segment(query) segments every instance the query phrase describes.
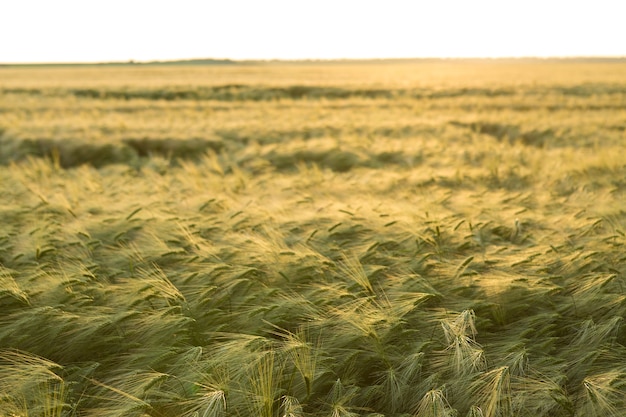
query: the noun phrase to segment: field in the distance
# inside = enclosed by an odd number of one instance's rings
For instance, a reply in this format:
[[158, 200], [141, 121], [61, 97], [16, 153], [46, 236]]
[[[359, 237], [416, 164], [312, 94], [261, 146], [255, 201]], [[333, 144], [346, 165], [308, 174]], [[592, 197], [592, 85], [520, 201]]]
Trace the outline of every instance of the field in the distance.
[[526, 61], [502, 60], [177, 66], [0, 67], [0, 416], [222, 416], [335, 416], [523, 416], [626, 416], [626, 404], [626, 172], [626, 62]]

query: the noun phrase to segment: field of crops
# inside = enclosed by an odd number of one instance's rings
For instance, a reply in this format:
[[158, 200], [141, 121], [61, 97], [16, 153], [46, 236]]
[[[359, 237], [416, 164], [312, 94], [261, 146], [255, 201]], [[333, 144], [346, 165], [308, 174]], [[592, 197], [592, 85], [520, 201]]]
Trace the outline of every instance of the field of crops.
[[0, 416], [261, 417], [446, 416], [497, 417], [626, 416], [626, 115], [626, 62], [526, 61], [445, 61], [281, 63], [198, 66], [116, 66], [0, 67]]

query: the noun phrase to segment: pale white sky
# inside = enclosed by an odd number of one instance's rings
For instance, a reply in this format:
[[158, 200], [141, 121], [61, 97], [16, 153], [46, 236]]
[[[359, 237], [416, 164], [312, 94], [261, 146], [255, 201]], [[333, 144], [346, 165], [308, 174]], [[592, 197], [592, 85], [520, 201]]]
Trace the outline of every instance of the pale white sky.
[[191, 58], [267, 59], [429, 57], [583, 56], [626, 56], [626, 0], [441, 0], [381, 0], [317, 0], [313, 1], [283, 0], [174, 0], [0, 0], [0, 63], [25, 62], [70, 62], [167, 60]]

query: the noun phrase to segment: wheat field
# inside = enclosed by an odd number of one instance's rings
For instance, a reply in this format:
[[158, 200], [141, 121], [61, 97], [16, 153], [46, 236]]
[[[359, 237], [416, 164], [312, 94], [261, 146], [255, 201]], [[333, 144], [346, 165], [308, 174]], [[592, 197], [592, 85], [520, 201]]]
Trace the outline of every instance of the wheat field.
[[626, 416], [626, 189], [626, 62], [618, 61], [532, 60], [420, 60], [359, 62], [241, 63], [232, 65], [0, 66], [0, 416], [260, 417], [447, 416], [499, 417]]

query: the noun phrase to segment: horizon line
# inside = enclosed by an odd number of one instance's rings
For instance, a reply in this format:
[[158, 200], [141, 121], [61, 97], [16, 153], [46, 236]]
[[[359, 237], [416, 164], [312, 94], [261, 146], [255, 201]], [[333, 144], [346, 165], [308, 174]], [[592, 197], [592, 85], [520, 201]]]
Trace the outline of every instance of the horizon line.
[[28, 61], [0, 62], [0, 66], [18, 66], [91, 65], [138, 65], [155, 64], [200, 63], [204, 62], [208, 63], [223, 64], [227, 63], [234, 64], [259, 63], [317, 63], [379, 61], [444, 61], [483, 60], [487, 61], [508, 60], [536, 60], [540, 61], [555, 60], [626, 60], [626, 55], [565, 55], [543, 56], [441, 56], [421, 57], [373, 57], [329, 58], [213, 58], [206, 57], [202, 58], [187, 58], [140, 60], [131, 59], [125, 60], [71, 61]]

